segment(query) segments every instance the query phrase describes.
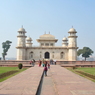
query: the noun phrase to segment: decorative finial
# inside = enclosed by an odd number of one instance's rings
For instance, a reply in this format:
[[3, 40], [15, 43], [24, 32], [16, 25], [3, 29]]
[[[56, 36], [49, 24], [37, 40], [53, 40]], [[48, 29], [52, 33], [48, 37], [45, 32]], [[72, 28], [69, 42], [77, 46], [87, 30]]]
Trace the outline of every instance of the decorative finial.
[[73, 29], [73, 26], [72, 27]]
[[50, 35], [50, 30], [49, 33]]

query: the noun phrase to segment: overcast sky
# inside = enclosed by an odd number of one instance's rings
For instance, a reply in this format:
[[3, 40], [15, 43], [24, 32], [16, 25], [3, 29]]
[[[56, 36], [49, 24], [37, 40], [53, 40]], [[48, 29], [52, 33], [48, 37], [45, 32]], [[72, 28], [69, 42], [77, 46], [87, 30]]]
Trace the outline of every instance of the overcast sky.
[[[0, 0], [0, 45], [1, 43], [0, 50], [0, 57], [2, 57], [2, 53], [3, 51], [2, 46], [2, 42], [4, 42], [7, 40], [13, 41], [12, 42], [11, 46], [7, 54], [7, 57], [12, 57], [16, 58], [16, 48], [15, 48], [17, 45], [17, 37], [18, 33], [17, 32], [22, 25], [25, 29], [27, 31], [26, 36], [30, 36], [33, 40], [33, 42], [32, 42], [34, 46], [38, 46], [39, 45], [36, 40], [37, 38], [38, 40], [39, 36], [44, 34], [46, 30], [47, 35], [49, 33], [55, 36], [55, 38], [59, 39], [57, 43], [56, 42], [56, 46], [62, 46], [62, 41], [63, 37], [68, 37], [68, 33], [69, 29], [73, 26], [76, 29], [78, 38], [77, 39], [77, 44], [79, 48], [80, 49], [86, 46], [87, 47], [89, 47], [95, 52], [95, 41], [94, 43], [95, 37], [95, 0]], [[95, 56], [95, 54], [94, 52], [93, 56]]]

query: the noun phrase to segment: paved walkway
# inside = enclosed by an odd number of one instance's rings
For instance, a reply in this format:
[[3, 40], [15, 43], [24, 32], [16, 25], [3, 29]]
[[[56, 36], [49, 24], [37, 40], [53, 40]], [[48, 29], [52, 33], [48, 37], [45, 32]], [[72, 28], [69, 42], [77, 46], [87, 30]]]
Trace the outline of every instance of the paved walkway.
[[40, 95], [57, 95], [56, 92], [52, 78], [52, 75], [50, 70], [48, 70], [48, 75], [46, 77], [44, 76], [42, 84], [42, 88], [41, 93]]
[[[46, 77], [44, 77], [41, 91], [41, 94], [38, 95], [95, 95], [95, 83], [76, 74], [75, 74], [68, 70], [64, 68], [59, 66], [60, 65], [51, 65], [51, 69], [49, 70], [48, 71], [48, 76]], [[36, 95], [36, 93], [43, 70], [43, 67], [34, 66], [36, 67], [32, 67], [25, 71], [5, 81], [0, 83], [0, 95]]]
[[56, 65], [52, 65], [50, 70], [48, 72], [48, 76], [46, 77], [44, 77], [43, 84], [42, 88], [41, 95], [95, 95], [95, 83], [90, 81], [90, 80], [84, 78], [74, 73], [73, 73], [70, 71], [62, 67], [61, 67], [58, 65], [54, 66]]
[[11, 78], [0, 83], [0, 95], [35, 95], [40, 81], [42, 75], [43, 69], [42, 67], [40, 68], [37, 66], [33, 67], [32, 67], [26, 70], [15, 76], [14, 76]]
[[76, 74], [71, 72], [71, 71], [68, 70], [62, 67], [58, 66], [52, 66], [51, 69], [52, 78], [56, 89], [58, 93], [57, 95], [95, 95], [95, 83], [91, 81]]

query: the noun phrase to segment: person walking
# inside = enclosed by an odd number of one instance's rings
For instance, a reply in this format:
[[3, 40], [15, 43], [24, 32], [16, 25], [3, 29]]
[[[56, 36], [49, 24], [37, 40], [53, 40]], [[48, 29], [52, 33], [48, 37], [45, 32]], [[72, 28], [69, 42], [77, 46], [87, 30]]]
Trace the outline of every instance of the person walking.
[[48, 69], [50, 69], [50, 64], [48, 62]]
[[42, 62], [43, 61], [39, 60], [39, 68], [41, 66]]
[[32, 67], [32, 61], [31, 59], [30, 64]]
[[53, 60], [51, 58], [50, 63], [52, 66], [53, 64]]
[[44, 71], [44, 75], [47, 76], [47, 73], [48, 69], [46, 64], [45, 63]]
[[56, 65], [56, 60], [54, 60], [54, 64]]
[[35, 60], [33, 58], [32, 62], [33, 68], [35, 64]]
[[44, 65], [45, 60], [43, 58], [42, 63], [42, 67], [44, 67], [45, 63]]
[[48, 66], [47, 65], [47, 61], [44, 61], [44, 65]]

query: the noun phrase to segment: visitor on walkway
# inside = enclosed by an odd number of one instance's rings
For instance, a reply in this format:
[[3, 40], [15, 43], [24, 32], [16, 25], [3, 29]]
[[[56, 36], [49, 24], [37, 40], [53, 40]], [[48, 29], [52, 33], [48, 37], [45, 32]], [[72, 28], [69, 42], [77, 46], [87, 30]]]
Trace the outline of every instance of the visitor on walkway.
[[50, 64], [48, 62], [48, 69], [50, 69]]
[[45, 60], [43, 58], [42, 63], [42, 67], [44, 67], [44, 64]]
[[31, 59], [30, 64], [32, 67], [32, 61]]
[[53, 60], [51, 58], [50, 63], [52, 66], [53, 64]]
[[33, 68], [35, 64], [35, 60], [33, 58], [32, 63]]
[[39, 68], [41, 66], [42, 62], [43, 61], [39, 60]]
[[47, 76], [47, 72], [48, 70], [47, 65], [45, 65], [44, 70], [44, 75]]
[[48, 66], [47, 65], [47, 61], [44, 61], [44, 65]]
[[54, 60], [54, 64], [56, 65], [56, 60]]

